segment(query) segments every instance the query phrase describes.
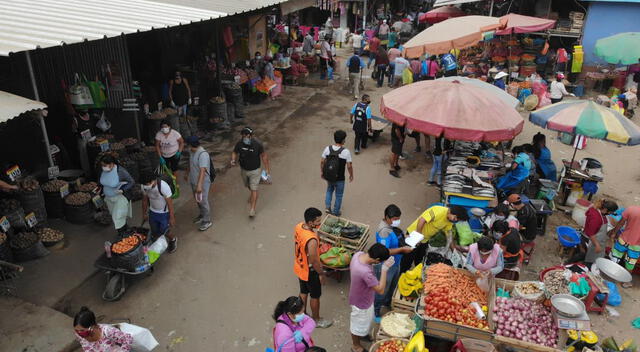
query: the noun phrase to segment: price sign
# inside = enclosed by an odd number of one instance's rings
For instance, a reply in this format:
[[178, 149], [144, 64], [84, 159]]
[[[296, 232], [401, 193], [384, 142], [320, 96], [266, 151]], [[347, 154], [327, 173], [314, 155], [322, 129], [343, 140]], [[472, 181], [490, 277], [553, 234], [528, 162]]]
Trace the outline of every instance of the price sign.
[[98, 195], [97, 195], [92, 198], [92, 199], [94, 206], [98, 209], [102, 208], [102, 207], [104, 203], [103, 198]]
[[60, 194], [61, 198], [62, 198], [66, 197], [69, 193], [69, 186], [67, 183], [60, 188]]
[[99, 143], [100, 148], [102, 152], [108, 151], [110, 147], [109, 144], [108, 140], [100, 140]]
[[60, 171], [58, 166], [48, 167], [48, 178], [51, 179], [55, 178], [59, 175]]
[[25, 221], [28, 227], [32, 228], [36, 226], [34, 225], [37, 225], [38, 221], [34, 212], [31, 212], [25, 216]]
[[91, 135], [91, 131], [88, 129], [81, 131], [80, 134], [83, 140], [86, 141], [90, 140], [92, 136]]
[[9, 230], [10, 226], [10, 224], [6, 216], [2, 216], [0, 219], [0, 228], [1, 228], [3, 232], [7, 232]]
[[21, 171], [18, 165], [15, 165], [11, 167], [6, 171], [6, 174], [12, 182], [13, 181], [14, 181], [21, 176]]

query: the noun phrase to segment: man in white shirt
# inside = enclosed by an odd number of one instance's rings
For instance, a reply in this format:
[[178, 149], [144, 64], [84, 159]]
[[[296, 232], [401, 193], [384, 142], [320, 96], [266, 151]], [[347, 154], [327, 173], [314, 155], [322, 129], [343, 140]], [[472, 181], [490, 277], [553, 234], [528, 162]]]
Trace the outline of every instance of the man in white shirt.
[[142, 185], [143, 197], [142, 202], [142, 212], [144, 220], [148, 221], [153, 235], [160, 235], [165, 233], [168, 243], [167, 251], [172, 254], [177, 248], [177, 237], [172, 233], [171, 228], [175, 226], [175, 221], [174, 208], [172, 200], [172, 190], [169, 184], [152, 173], [142, 173], [140, 181]]
[[[344, 130], [339, 130], [334, 133], [334, 140], [335, 144], [325, 147], [321, 157], [321, 177], [327, 181], [327, 185], [325, 201], [326, 212], [337, 216], [341, 216], [341, 207], [345, 184], [345, 168], [349, 173], [349, 182], [353, 182], [353, 176], [352, 159], [350, 151], [344, 147], [347, 134]], [[334, 193], [335, 191], [335, 202], [332, 209], [331, 207]]]
[[361, 35], [361, 31], [356, 31], [352, 36], [352, 45], [354, 50], [354, 54], [359, 55], [361, 55], [362, 44], [363, 40], [363, 36]]
[[402, 57], [399, 57], [395, 58], [394, 76], [394, 80], [392, 86], [393, 87], [397, 87], [402, 85], [402, 76], [404, 69], [408, 68], [410, 65], [409, 61]]
[[331, 37], [327, 34], [321, 42], [320, 47], [320, 67], [321, 71], [320, 78], [325, 79], [327, 71], [327, 68], [331, 61], [332, 55], [331, 47], [330, 42]]

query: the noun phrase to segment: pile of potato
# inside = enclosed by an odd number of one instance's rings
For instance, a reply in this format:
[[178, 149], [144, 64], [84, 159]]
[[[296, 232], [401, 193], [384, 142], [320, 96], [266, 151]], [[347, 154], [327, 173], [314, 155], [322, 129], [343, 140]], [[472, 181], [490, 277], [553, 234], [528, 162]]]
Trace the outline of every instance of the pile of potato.
[[21, 207], [21, 205], [19, 201], [15, 199], [0, 199], [0, 214], [4, 214], [11, 213]]
[[5, 233], [0, 232], [0, 245], [4, 243], [7, 239], [7, 237]]
[[21, 232], [12, 236], [9, 242], [11, 248], [20, 250], [30, 248], [40, 240], [38, 234], [31, 232]]
[[114, 151], [119, 151], [125, 149], [125, 145], [123, 143], [117, 142], [113, 142], [115, 143], [110, 143], [110, 149]]
[[62, 180], [56, 180], [58, 179], [54, 180], [51, 180], [43, 184], [41, 188], [45, 192], [53, 193], [54, 192], [59, 192], [62, 187], [67, 184], [67, 182]]
[[81, 192], [91, 192], [97, 187], [97, 183], [95, 182], [89, 182], [79, 186], [78, 189]]
[[68, 195], [65, 199], [65, 203], [69, 205], [76, 206], [81, 206], [91, 201], [91, 197], [92, 198], [90, 194], [85, 192], [76, 192]]
[[31, 192], [37, 190], [40, 186], [38, 181], [35, 178], [31, 177], [27, 177], [20, 179], [17, 183], [20, 189], [21, 190], [25, 192]]
[[49, 228], [41, 228], [37, 230], [37, 232], [40, 236], [40, 240], [44, 242], [58, 242], [64, 239], [64, 235], [61, 231]]
[[128, 137], [120, 141], [124, 146], [131, 146], [139, 142], [138, 141], [136, 138], [134, 138]]

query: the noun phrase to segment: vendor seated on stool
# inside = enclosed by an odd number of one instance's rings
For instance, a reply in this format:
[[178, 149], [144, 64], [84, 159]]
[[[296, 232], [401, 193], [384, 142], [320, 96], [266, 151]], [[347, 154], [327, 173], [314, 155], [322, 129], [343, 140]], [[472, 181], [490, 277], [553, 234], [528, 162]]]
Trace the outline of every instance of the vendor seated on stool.
[[532, 165], [529, 155], [524, 150], [523, 146], [517, 146], [512, 149], [512, 152], [515, 158], [507, 173], [503, 176], [499, 178], [496, 184], [496, 187], [498, 191], [504, 194], [509, 194], [518, 191], [518, 188], [528, 179]]
[[[507, 221], [508, 225], [516, 229], [520, 228], [519, 222], [516, 217], [510, 214], [509, 206], [503, 203], [499, 203], [495, 208], [493, 212], [486, 218], [483, 226], [485, 230], [484, 233], [485, 235], [489, 235], [489, 230], [491, 230], [495, 222], [500, 221]], [[500, 237], [493, 236], [494, 240], [499, 240]]]
[[497, 243], [503, 251], [504, 265], [505, 269], [509, 269], [517, 267], [519, 261], [522, 255], [521, 252], [521, 241], [520, 234], [517, 228], [512, 228], [506, 220], [500, 220], [493, 223], [492, 230], [494, 236], [498, 237]]
[[472, 273], [483, 277], [491, 275], [495, 276], [502, 272], [504, 268], [504, 261], [503, 252], [499, 245], [494, 243], [494, 241], [489, 237], [483, 235], [478, 242], [469, 246], [469, 252], [465, 266], [466, 269]]
[[512, 194], [507, 198], [510, 208], [516, 211], [516, 217], [520, 224], [520, 231], [522, 236], [523, 242], [527, 243], [534, 241], [537, 235], [537, 215], [536, 211], [530, 203], [523, 202], [519, 194]]

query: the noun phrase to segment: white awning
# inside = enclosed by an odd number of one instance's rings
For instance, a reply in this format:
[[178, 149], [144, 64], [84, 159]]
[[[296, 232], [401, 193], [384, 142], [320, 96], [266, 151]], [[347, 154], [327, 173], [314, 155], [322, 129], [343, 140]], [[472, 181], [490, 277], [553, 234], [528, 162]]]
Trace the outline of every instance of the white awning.
[[468, 3], [482, 1], [484, 0], [436, 0], [433, 6], [434, 7], [439, 7], [449, 5], [461, 4], [466, 3]]
[[[226, 16], [227, 12], [215, 11], [163, 3], [147, 0], [24, 0], [0, 0], [0, 56], [6, 56], [10, 53], [74, 43], [131, 33], [192, 23]], [[231, 1], [217, 0], [212, 2], [235, 4], [238, 0]]]
[[48, 106], [43, 103], [18, 96], [4, 91], [0, 91], [0, 123], [5, 122], [26, 112], [34, 110], [44, 109]]
[[228, 16], [245, 12], [252, 11], [277, 5], [282, 3], [289, 2], [286, 0], [150, 0], [158, 3], [179, 5], [186, 6], [193, 8], [224, 12]]

